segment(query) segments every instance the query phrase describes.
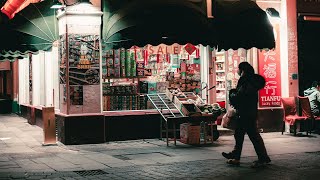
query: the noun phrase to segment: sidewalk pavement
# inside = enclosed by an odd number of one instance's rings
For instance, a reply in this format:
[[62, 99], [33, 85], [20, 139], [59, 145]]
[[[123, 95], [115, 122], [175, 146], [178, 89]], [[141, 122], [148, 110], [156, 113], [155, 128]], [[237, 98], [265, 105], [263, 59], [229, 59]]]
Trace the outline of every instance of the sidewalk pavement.
[[224, 151], [228, 152], [233, 148], [234, 142], [233, 136], [221, 136], [214, 144], [198, 146], [192, 146], [178, 143], [177, 147], [172, 144], [168, 148], [165, 142], [157, 139], [148, 139], [131, 141], [113, 142], [100, 144], [78, 145], [70, 145], [66, 146], [60, 143], [55, 146], [42, 146], [43, 136], [43, 130], [37, 126], [28, 125], [27, 120], [12, 114], [10, 115], [0, 115], [0, 179], [319, 179], [320, 173], [320, 136], [314, 134], [308, 137], [295, 137], [289, 134], [281, 135], [281, 132], [271, 133], [263, 133], [262, 136], [264, 140], [269, 154], [272, 160], [272, 164], [260, 169], [250, 169], [251, 162], [257, 158], [250, 140], [246, 136], [240, 167], [231, 167], [226, 164], [226, 160], [220, 155]]

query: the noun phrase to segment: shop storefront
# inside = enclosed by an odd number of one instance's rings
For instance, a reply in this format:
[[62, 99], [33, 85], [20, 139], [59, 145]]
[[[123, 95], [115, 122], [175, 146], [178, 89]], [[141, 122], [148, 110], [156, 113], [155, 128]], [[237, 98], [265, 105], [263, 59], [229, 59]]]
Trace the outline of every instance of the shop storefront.
[[299, 77], [304, 80], [299, 82], [299, 94], [303, 96], [303, 91], [311, 87], [312, 81], [320, 81], [319, 76], [314, 74], [316, 73], [319, 66], [319, 62], [317, 57], [317, 49], [319, 49], [319, 45], [314, 42], [318, 42], [320, 37], [317, 32], [319, 32], [320, 28], [320, 1], [306, 1], [298, 0], [297, 3], [298, 23], [297, 27], [298, 35], [298, 47], [299, 69]]
[[[288, 55], [283, 37], [285, 24], [283, 19], [270, 19], [274, 29], [270, 25], [265, 10], [272, 7], [282, 14], [283, 2], [279, 1], [268, 2], [264, 1], [250, 2], [244, 5], [239, 2], [230, 3], [219, 1], [213, 2], [212, 11], [213, 19], [207, 19], [205, 2], [179, 1], [172, 3], [165, 1], [128, 2], [124, 3], [109, 1], [103, 1], [102, 6], [103, 11], [87, 3], [85, 12], [79, 5], [71, 6], [57, 12], [59, 37], [60, 41], [54, 44], [52, 50], [48, 52], [42, 52], [19, 61], [19, 104], [25, 107], [23, 111], [29, 118], [31, 123], [41, 125], [40, 114], [41, 107], [55, 107], [56, 111], [59, 141], [66, 144], [95, 143], [116, 140], [159, 137], [160, 115], [148, 99], [147, 94], [164, 93], [170, 88], [178, 88], [184, 92], [191, 92], [200, 97], [205, 102], [209, 104], [217, 103], [222, 107], [228, 108], [228, 90], [235, 87], [239, 78], [236, 72], [238, 64], [243, 61], [247, 61], [254, 66], [256, 72], [266, 77], [268, 86], [259, 93], [259, 127], [268, 130], [280, 130], [282, 119], [282, 111], [279, 97], [288, 95], [288, 61], [284, 60]], [[275, 44], [273, 37], [275, 31], [276, 48], [272, 49]], [[261, 49], [270, 47], [270, 51]]]
[[[64, 15], [59, 16], [59, 21], [67, 24], [62, 26], [60, 33], [60, 61], [60, 114], [62, 118], [57, 122], [63, 122], [65, 131], [74, 132], [73, 136], [88, 136], [87, 138], [98, 138], [88, 129], [89, 120], [91, 126], [101, 130], [99, 136], [103, 140], [116, 140], [140, 138], [152, 138], [159, 137], [160, 115], [152, 104], [148, 101], [147, 94], [164, 93], [170, 88], [178, 88], [184, 92], [188, 91], [197, 94], [210, 104], [216, 103], [217, 91], [221, 106], [226, 107], [227, 93], [230, 88], [235, 87], [238, 78], [235, 73], [237, 65], [242, 61], [254, 62], [254, 51], [249, 47], [268, 48], [272, 47], [273, 39], [266, 41], [252, 40], [258, 37], [249, 30], [236, 32], [230, 37], [216, 38], [223, 33], [209, 27], [220, 23], [219, 19], [226, 14], [212, 13], [218, 21], [209, 21], [201, 9], [191, 2], [182, 2], [168, 3], [163, 1], [145, 2], [132, 2], [127, 4], [111, 2], [102, 5], [104, 11], [102, 33], [99, 39], [98, 24], [83, 24], [74, 17], [68, 16], [68, 12]], [[253, 4], [249, 4], [252, 9], [240, 18], [234, 14], [223, 24], [223, 32], [233, 26], [244, 28], [252, 24], [231, 23], [235, 20], [243, 22], [254, 13], [257, 18], [251, 23], [256, 23], [266, 17], [266, 13]], [[259, 24], [259, 29], [266, 28], [262, 32], [269, 38], [270, 28], [267, 20], [264, 24]], [[235, 50], [216, 50], [219, 42], [222, 48], [235, 48]], [[216, 62], [216, 54], [224, 55], [220, 62]], [[98, 12], [92, 12], [91, 17], [98, 16]], [[69, 9], [71, 15], [77, 8]], [[220, 77], [225, 79], [225, 82], [218, 81]], [[101, 47], [97, 45], [101, 37]], [[247, 41], [242, 40], [239, 36], [243, 36]], [[75, 143], [69, 140], [65, 143]], [[162, 14], [165, 8], [167, 13]], [[248, 49], [237, 49], [243, 47]], [[225, 70], [225, 74], [221, 73]]]

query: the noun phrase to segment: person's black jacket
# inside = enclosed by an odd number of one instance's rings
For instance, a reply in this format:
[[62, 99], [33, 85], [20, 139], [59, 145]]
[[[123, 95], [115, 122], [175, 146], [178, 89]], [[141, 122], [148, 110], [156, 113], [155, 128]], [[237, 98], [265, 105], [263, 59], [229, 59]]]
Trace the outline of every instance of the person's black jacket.
[[237, 85], [236, 89], [230, 90], [229, 95], [230, 104], [234, 106], [234, 107], [237, 111], [238, 116], [239, 114], [240, 120], [241, 122], [237, 123], [241, 126], [245, 126], [245, 127], [253, 125], [255, 126], [256, 122], [256, 118], [258, 109], [258, 90], [262, 89], [265, 85], [265, 80], [261, 75], [255, 74], [251, 74], [253, 75], [245, 75], [241, 77], [240, 78]]

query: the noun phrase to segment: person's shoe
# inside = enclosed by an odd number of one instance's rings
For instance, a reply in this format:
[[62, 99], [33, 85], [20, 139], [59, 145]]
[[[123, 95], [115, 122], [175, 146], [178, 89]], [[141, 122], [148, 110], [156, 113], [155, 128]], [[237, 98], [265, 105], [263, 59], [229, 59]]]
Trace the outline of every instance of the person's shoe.
[[269, 157], [268, 159], [261, 161], [263, 160], [258, 160], [253, 162], [251, 166], [251, 168], [258, 168], [263, 167], [267, 165], [271, 162], [271, 160]]
[[226, 158], [227, 159], [234, 159], [235, 157], [233, 153], [232, 152], [226, 153], [227, 152], [222, 152], [222, 156]]
[[268, 156], [264, 161], [266, 164], [270, 164], [271, 162], [271, 160]]
[[228, 159], [227, 161], [227, 165], [228, 164], [235, 166], [239, 166], [240, 164], [240, 160], [232, 159]]

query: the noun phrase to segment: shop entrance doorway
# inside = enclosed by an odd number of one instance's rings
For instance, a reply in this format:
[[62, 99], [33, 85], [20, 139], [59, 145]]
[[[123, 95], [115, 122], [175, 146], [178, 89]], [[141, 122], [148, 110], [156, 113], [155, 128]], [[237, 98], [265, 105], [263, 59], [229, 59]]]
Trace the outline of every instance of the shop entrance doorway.
[[311, 87], [312, 82], [316, 80], [320, 82], [320, 76], [319, 72], [320, 66], [320, 33], [319, 35], [320, 29], [320, 21], [312, 21], [298, 20], [298, 50], [299, 66], [298, 64], [299, 70], [299, 94], [303, 96], [303, 90], [307, 89], [307, 88]]

